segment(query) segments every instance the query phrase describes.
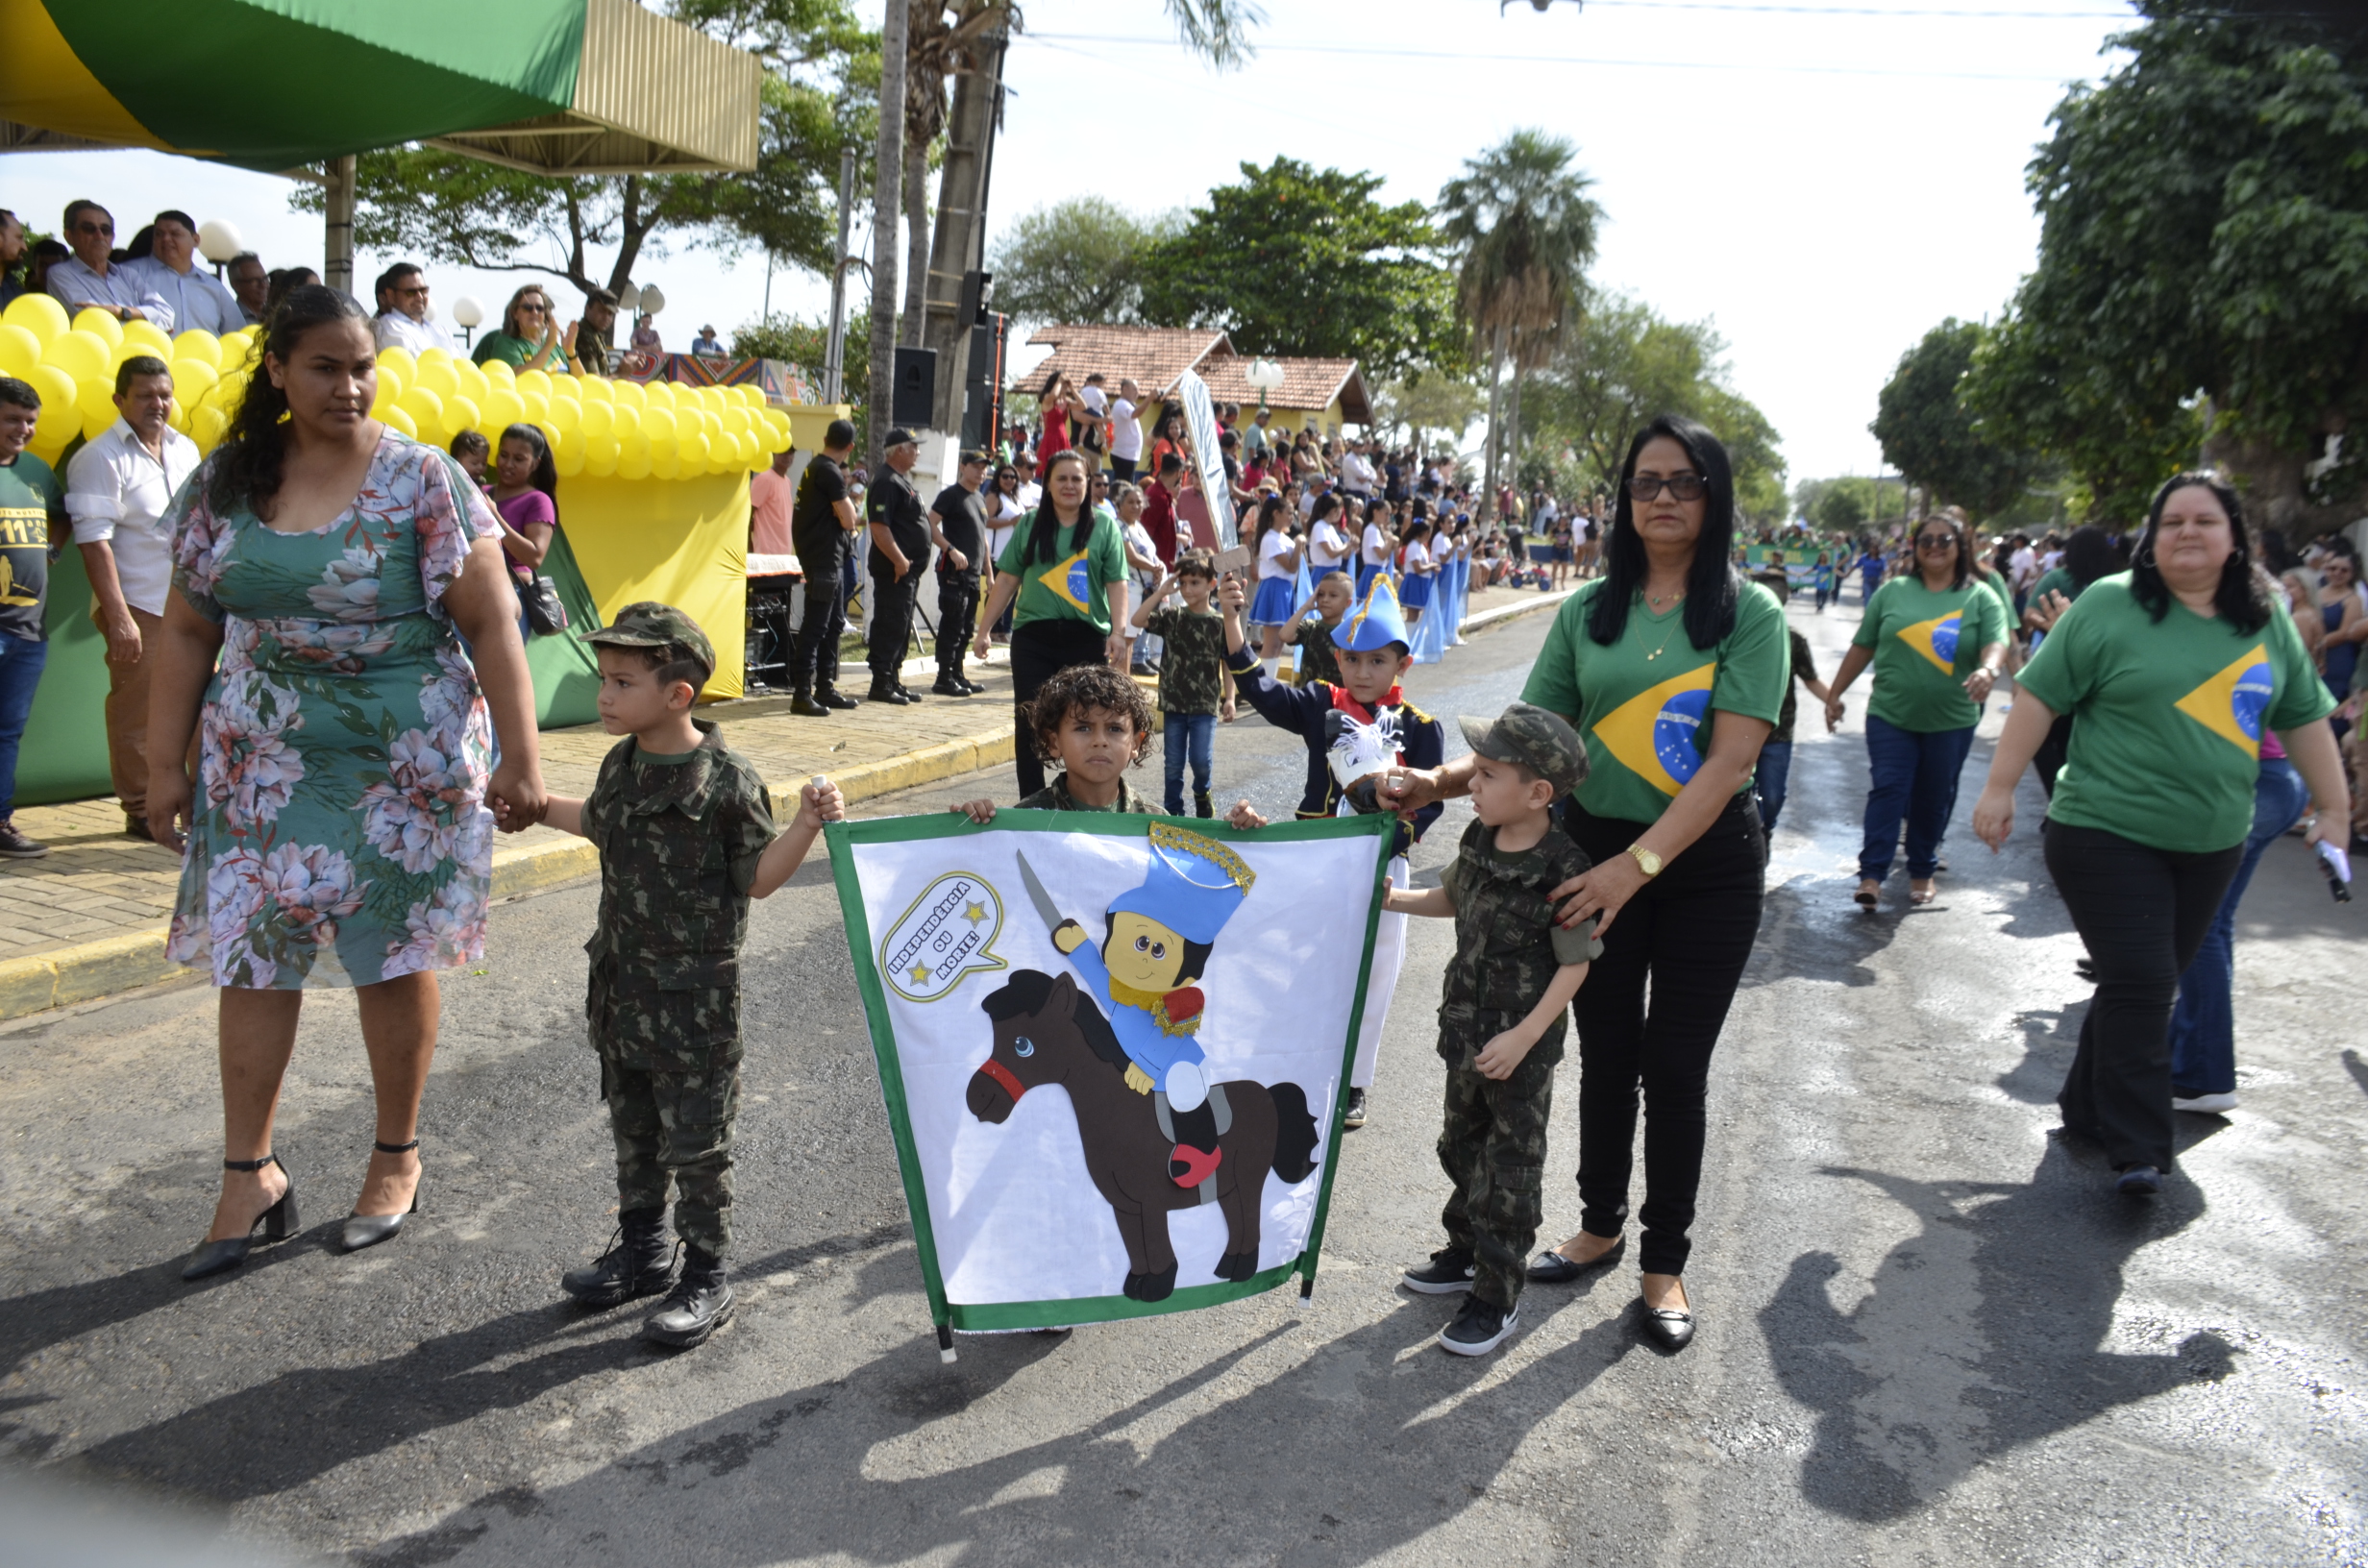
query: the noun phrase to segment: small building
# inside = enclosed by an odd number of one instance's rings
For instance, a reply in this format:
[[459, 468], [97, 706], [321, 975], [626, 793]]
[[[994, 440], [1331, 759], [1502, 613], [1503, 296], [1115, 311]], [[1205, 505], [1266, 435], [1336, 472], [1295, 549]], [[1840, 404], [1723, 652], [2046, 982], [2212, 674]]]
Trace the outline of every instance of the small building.
[[[1241, 404], [1246, 421], [1260, 404], [1260, 393], [1245, 380], [1251, 357], [1239, 354], [1221, 330], [1056, 324], [1036, 331], [1028, 343], [1053, 347], [1054, 354], [1016, 381], [1015, 390], [1041, 397], [1059, 374], [1081, 386], [1089, 373], [1101, 372], [1113, 396], [1121, 380], [1132, 378], [1150, 400], [1170, 397], [1185, 371], [1195, 371], [1208, 386], [1213, 401]], [[1321, 435], [1339, 434], [1344, 424], [1370, 427], [1373, 417], [1370, 396], [1354, 358], [1270, 356], [1284, 374], [1283, 385], [1268, 398], [1270, 429], [1314, 429]], [[1149, 410], [1140, 414], [1148, 433]]]

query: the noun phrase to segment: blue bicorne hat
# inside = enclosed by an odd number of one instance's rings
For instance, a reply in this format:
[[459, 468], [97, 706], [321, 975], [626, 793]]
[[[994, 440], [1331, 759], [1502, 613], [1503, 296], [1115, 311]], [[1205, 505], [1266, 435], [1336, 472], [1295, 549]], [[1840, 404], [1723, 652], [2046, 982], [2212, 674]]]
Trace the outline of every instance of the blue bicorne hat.
[[1357, 652], [1376, 651], [1393, 642], [1411, 648], [1412, 641], [1392, 578], [1387, 573], [1375, 575], [1363, 603], [1332, 631], [1332, 641], [1343, 650]]
[[1212, 838], [1164, 822], [1153, 822], [1149, 828], [1151, 865], [1144, 884], [1115, 898], [1108, 907], [1111, 914], [1133, 913], [1157, 921], [1192, 943], [1212, 943], [1255, 883], [1255, 874], [1232, 849]]

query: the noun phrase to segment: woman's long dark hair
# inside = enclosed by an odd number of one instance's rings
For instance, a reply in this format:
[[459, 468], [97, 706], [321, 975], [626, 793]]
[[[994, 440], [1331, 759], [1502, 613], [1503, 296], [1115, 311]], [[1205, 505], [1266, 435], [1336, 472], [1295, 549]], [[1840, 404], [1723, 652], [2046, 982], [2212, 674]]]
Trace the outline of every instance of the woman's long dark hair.
[[2075, 529], [2066, 540], [2060, 565], [2083, 590], [2102, 577], [2122, 570], [2121, 558], [2110, 537], [2100, 527], [2089, 524]]
[[1610, 646], [1623, 636], [1632, 600], [1641, 591], [1648, 571], [1644, 549], [1636, 527], [1629, 484], [1644, 446], [1662, 436], [1678, 442], [1706, 484], [1705, 514], [1687, 582], [1684, 620], [1689, 642], [1699, 651], [1713, 648], [1733, 629], [1743, 580], [1731, 564], [1734, 529], [1734, 486], [1730, 463], [1722, 444], [1706, 427], [1682, 416], [1664, 414], [1638, 432], [1628, 449], [1617, 485], [1613, 521], [1605, 551], [1605, 582], [1594, 600], [1589, 622], [1589, 637], [1601, 646]]
[[[283, 480], [285, 434], [283, 423], [290, 411], [285, 392], [274, 383], [259, 357], [223, 439], [209, 459], [208, 499], [217, 512], [243, 503], [259, 514], [275, 496]], [[348, 322], [359, 325], [367, 335], [371, 317], [351, 296], [316, 283], [291, 288], [268, 319], [261, 352], [289, 364], [302, 338], [317, 328]]]
[[2132, 595], [2157, 624], [2166, 618], [2173, 597], [2160, 575], [2154, 546], [2169, 497], [2183, 488], [2206, 488], [2215, 497], [2229, 520], [2232, 549], [2223, 567], [2213, 599], [2217, 614], [2247, 635], [2261, 628], [2270, 619], [2271, 608], [2255, 571], [2240, 501], [2236, 491], [2218, 476], [2206, 471], [2190, 471], [2174, 476], [2159, 488], [2150, 507], [2132, 563]]
[[[1060, 527], [1050, 481], [1053, 470], [1066, 460], [1086, 469], [1084, 456], [1073, 448], [1064, 448], [1046, 463], [1041, 499], [1032, 519], [1024, 564], [1050, 564], [1054, 559], [1055, 544]], [[1081, 498], [1075, 527], [1081, 532], [1091, 532], [1095, 518], [1090, 498]]]
[[530, 423], [519, 422], [504, 428], [500, 439], [504, 442], [515, 440], [525, 444], [535, 458], [529, 481], [530, 487], [542, 493], [552, 501], [555, 524], [557, 509], [555, 460], [541, 430]]

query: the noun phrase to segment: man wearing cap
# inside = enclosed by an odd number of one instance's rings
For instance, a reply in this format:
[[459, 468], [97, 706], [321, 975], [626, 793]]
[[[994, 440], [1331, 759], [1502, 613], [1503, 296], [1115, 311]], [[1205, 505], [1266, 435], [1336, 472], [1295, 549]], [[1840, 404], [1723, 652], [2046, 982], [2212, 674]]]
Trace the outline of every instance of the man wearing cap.
[[908, 477], [918, 458], [918, 437], [900, 426], [886, 434], [883, 461], [874, 475], [865, 504], [871, 543], [867, 563], [873, 584], [873, 617], [868, 646], [872, 680], [867, 699], [902, 706], [920, 700], [900, 680], [921, 577], [928, 566], [930, 533], [920, 497]]
[[852, 552], [851, 539], [862, 524], [850, 494], [845, 465], [851, 456], [856, 431], [851, 421], [834, 419], [825, 431], [823, 452], [810, 460], [801, 477], [791, 513], [791, 538], [804, 580], [803, 610], [788, 670], [794, 715], [826, 718], [833, 709], [853, 709], [859, 703], [837, 691], [840, 640], [845, 630], [848, 584], [843, 583], [843, 571]]
[[967, 681], [964, 659], [975, 629], [982, 556], [986, 546], [987, 521], [981, 490], [991, 458], [982, 450], [965, 450], [960, 455], [956, 482], [942, 489], [930, 506], [930, 536], [938, 551], [939, 617], [937, 629], [938, 677], [932, 689], [939, 696], [965, 697], [985, 689]]

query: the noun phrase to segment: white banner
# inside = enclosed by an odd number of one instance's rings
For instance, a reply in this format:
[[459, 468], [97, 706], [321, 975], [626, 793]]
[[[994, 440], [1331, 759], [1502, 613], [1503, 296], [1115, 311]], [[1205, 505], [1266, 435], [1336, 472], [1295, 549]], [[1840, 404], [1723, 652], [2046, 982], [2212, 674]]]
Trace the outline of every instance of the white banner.
[[1195, 450], [1200, 484], [1209, 506], [1221, 550], [1231, 550], [1241, 543], [1221, 449], [1212, 399], [1203, 380], [1188, 369], [1180, 378], [1176, 386], [1183, 400], [1187, 426]]

